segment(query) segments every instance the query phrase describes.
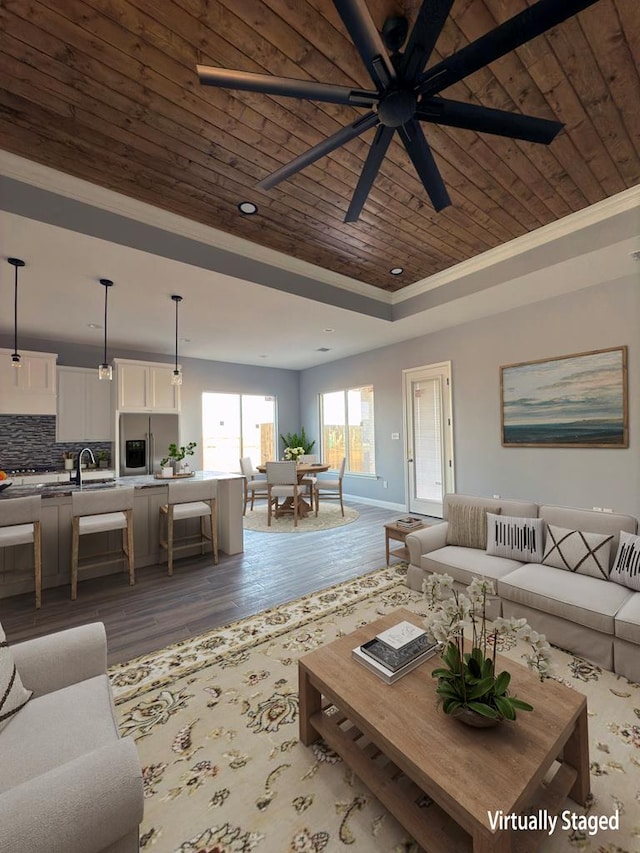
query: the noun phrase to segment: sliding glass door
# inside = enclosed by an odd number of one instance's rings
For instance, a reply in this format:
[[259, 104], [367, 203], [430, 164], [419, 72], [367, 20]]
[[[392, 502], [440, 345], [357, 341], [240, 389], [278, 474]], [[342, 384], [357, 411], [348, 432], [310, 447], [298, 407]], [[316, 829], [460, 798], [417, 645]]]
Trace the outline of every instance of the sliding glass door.
[[205, 470], [230, 471], [238, 471], [240, 458], [246, 456], [250, 457], [254, 466], [277, 458], [276, 441], [276, 412], [275, 397], [259, 395], [248, 395], [204, 392], [202, 398], [203, 430], [203, 465]]

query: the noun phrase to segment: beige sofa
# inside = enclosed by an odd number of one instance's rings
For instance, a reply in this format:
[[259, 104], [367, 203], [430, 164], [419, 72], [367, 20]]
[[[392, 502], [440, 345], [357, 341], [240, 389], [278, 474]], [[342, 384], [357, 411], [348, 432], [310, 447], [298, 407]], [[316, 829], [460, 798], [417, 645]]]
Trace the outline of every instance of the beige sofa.
[[12, 646], [13, 659], [25, 687], [35, 694], [0, 733], [0, 850], [9, 853], [136, 853], [139, 849], [139, 826], [143, 812], [142, 775], [135, 745], [131, 738], [120, 739], [106, 667], [106, 637], [102, 622], [75, 628]]
[[534, 629], [545, 634], [549, 642], [640, 683], [640, 593], [614, 582], [532, 562], [524, 562], [490, 555], [479, 549], [447, 545], [449, 505], [457, 503], [486, 507], [490, 512], [498, 510], [503, 516], [540, 517], [548, 524], [581, 531], [613, 535], [608, 568], [613, 565], [617, 551], [620, 531], [637, 534], [638, 520], [626, 515], [536, 504], [517, 500], [492, 499], [452, 494], [444, 498], [444, 522], [409, 534], [406, 541], [410, 557], [407, 582], [412, 589], [421, 590], [424, 578], [433, 572], [450, 574], [460, 590], [476, 576], [490, 577], [495, 583], [497, 594], [490, 604], [490, 615], [518, 616], [526, 618]]

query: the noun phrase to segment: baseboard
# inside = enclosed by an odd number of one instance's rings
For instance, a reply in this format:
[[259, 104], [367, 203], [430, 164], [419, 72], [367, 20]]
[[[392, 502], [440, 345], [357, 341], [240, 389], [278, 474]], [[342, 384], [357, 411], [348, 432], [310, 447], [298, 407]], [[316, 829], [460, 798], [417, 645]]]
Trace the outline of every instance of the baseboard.
[[380, 507], [404, 513], [407, 513], [406, 505], [398, 503], [391, 502], [368, 498], [360, 496], [343, 494], [344, 501], [352, 500], [359, 503]]

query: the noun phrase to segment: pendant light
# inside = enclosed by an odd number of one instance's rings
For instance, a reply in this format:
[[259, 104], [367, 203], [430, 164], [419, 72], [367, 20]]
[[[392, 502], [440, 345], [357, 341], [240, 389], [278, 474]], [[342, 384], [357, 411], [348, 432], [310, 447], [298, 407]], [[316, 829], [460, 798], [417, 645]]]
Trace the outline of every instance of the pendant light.
[[173, 385], [182, 385], [182, 373], [178, 364], [178, 312], [179, 304], [182, 300], [182, 296], [173, 294], [171, 298], [175, 303], [175, 367], [172, 374], [171, 383]]
[[13, 266], [15, 271], [14, 292], [14, 350], [11, 356], [11, 361], [14, 368], [21, 368], [21, 357], [17, 350], [18, 321], [17, 316], [18, 288], [18, 269], [25, 266], [25, 262], [23, 260], [16, 258], [7, 258], [8, 262]]
[[98, 369], [98, 376], [100, 380], [112, 380], [113, 372], [112, 367], [107, 361], [107, 342], [108, 296], [109, 288], [113, 286], [113, 281], [106, 279], [100, 279], [100, 283], [105, 289], [104, 314], [104, 343], [103, 360]]

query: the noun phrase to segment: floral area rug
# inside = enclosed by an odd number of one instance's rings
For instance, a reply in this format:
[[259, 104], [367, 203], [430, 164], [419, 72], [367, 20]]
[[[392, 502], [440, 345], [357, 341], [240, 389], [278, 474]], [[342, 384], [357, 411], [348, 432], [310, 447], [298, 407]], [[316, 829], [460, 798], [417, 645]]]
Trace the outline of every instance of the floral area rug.
[[[343, 850], [356, 853], [416, 853], [420, 849], [339, 758], [320, 741], [308, 749], [298, 741], [297, 657], [402, 606], [426, 615], [423, 597], [405, 586], [406, 566], [397, 565], [321, 591], [110, 669], [122, 735], [135, 738], [143, 768], [146, 810], [141, 831], [141, 849], [155, 853], [327, 853]], [[546, 853], [638, 853], [640, 844], [640, 686], [554, 648], [555, 678], [588, 696], [592, 800], [586, 810], [569, 800], [565, 805], [573, 814], [591, 816], [620, 814], [618, 830], [605, 829], [591, 835], [587, 827], [558, 828], [539, 848]], [[524, 648], [501, 649], [503, 653], [517, 661]]]
[[294, 527], [292, 515], [285, 515], [278, 518], [273, 517], [271, 527], [267, 523], [267, 505], [255, 506], [252, 512], [248, 507], [246, 515], [243, 519], [244, 528], [248, 530], [273, 533], [306, 533], [325, 530], [349, 524], [359, 519], [359, 512], [345, 505], [343, 518], [339, 503], [333, 503], [321, 502], [318, 515], [311, 513], [305, 518], [298, 519], [297, 527]]

